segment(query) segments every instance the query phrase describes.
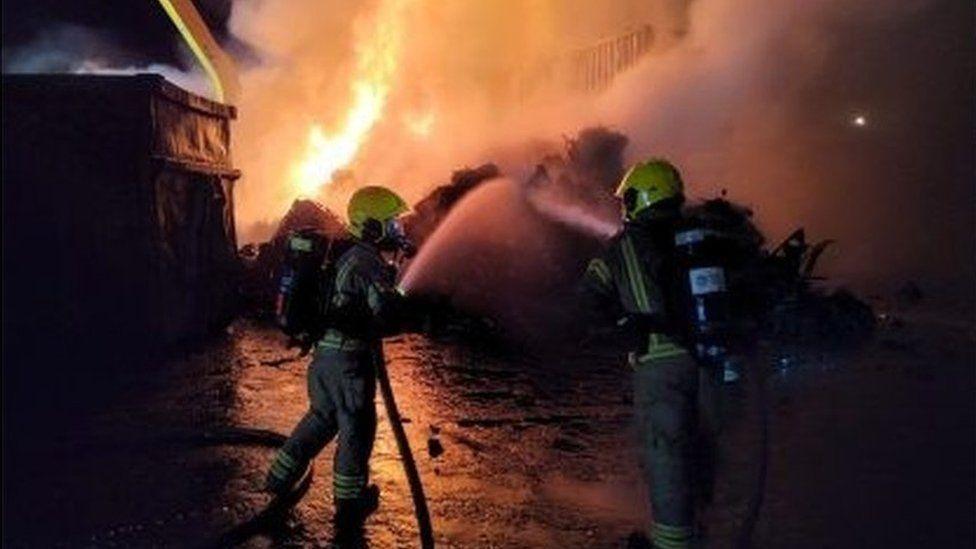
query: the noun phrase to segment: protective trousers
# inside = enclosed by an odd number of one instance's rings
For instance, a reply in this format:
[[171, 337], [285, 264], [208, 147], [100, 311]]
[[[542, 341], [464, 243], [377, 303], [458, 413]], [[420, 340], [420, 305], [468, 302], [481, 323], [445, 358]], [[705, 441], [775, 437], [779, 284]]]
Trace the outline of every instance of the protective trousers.
[[296, 471], [302, 471], [330, 440], [339, 434], [333, 467], [334, 495], [335, 500], [359, 498], [368, 482], [368, 463], [374, 443], [376, 427], [375, 393], [376, 385], [374, 354], [368, 349], [358, 350], [319, 349], [308, 370], [307, 379], [310, 407], [276, 456], [271, 468], [271, 474], [294, 478]]
[[701, 367], [687, 352], [679, 355], [636, 364], [634, 376], [634, 400], [642, 464], [651, 497], [653, 520], [651, 538], [655, 548], [674, 549], [689, 547], [694, 537], [694, 523], [696, 511], [710, 500], [714, 478], [715, 440], [718, 428], [718, 373], [716, 369]]

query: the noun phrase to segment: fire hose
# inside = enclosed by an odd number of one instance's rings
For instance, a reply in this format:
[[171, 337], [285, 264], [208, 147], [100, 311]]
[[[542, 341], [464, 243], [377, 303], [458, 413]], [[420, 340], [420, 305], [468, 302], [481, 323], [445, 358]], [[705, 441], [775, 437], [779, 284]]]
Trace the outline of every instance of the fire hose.
[[434, 545], [433, 531], [423, 487], [410, 446], [403, 427], [402, 420], [397, 407], [383, 356], [378, 351], [374, 356], [374, 361], [376, 365], [377, 377], [384, 404], [403, 465], [404, 471], [407, 478], [413, 500], [420, 538], [421, 548], [426, 549], [432, 549]]
[[751, 376], [757, 400], [759, 440], [757, 452], [757, 468], [751, 497], [743, 520], [739, 527], [734, 546], [738, 549], [749, 549], [752, 545], [752, 537], [764, 499], [767, 477], [769, 453], [768, 382], [767, 376], [762, 368], [757, 368]]
[[[281, 519], [307, 492], [311, 484], [313, 473], [313, 465], [309, 463], [299, 480], [288, 493], [276, 496], [252, 516], [223, 532], [215, 539], [207, 540], [201, 547], [226, 547], [239, 545]], [[288, 439], [285, 435], [267, 429], [239, 427], [224, 427], [201, 432], [181, 435], [174, 437], [187, 443], [199, 446], [216, 446], [220, 445], [279, 447]]]
[[[402, 422], [402, 418], [398, 410], [386, 367], [381, 354], [377, 353], [374, 357], [379, 385], [391, 427], [402, 461], [414, 504], [420, 539], [422, 549], [432, 549], [434, 545], [433, 531], [422, 483]], [[288, 493], [275, 497], [251, 517], [222, 533], [217, 539], [204, 544], [205, 547], [225, 547], [239, 545], [281, 519], [285, 514], [305, 496], [310, 486], [313, 474], [311, 461], [300, 479]], [[286, 435], [265, 429], [238, 427], [227, 427], [181, 437], [197, 445], [253, 445], [279, 448], [287, 439]]]

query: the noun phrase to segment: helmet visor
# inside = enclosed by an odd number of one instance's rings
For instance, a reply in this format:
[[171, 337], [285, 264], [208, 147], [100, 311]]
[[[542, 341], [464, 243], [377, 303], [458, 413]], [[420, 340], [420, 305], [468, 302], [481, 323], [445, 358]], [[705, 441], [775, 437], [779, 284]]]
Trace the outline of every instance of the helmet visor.
[[384, 237], [393, 241], [400, 241], [405, 239], [406, 237], [402, 222], [399, 218], [395, 217], [387, 220], [384, 226]]

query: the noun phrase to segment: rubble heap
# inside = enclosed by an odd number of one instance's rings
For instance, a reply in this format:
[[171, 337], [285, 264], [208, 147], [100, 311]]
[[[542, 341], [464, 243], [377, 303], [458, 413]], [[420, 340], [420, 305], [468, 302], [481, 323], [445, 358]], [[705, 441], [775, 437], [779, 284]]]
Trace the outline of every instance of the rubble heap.
[[414, 243], [421, 245], [445, 218], [447, 214], [460, 199], [483, 182], [499, 177], [500, 171], [495, 164], [488, 163], [473, 169], [469, 168], [453, 171], [449, 184], [439, 186], [426, 197], [413, 206], [412, 212], [405, 217], [404, 222], [405, 231]]
[[870, 336], [875, 324], [875, 317], [869, 305], [846, 289], [828, 289], [822, 282], [826, 279], [816, 274], [817, 264], [823, 253], [834, 241], [829, 239], [809, 244], [804, 229], [797, 229], [775, 248], [765, 249], [766, 239], [753, 222], [753, 212], [748, 208], [734, 203], [723, 197], [708, 200], [688, 206], [685, 213], [702, 225], [730, 236], [729, 254], [725, 259], [732, 310], [737, 312], [740, 331], [745, 338], [817, 344], [828, 341], [834, 344], [856, 343]]
[[[749, 208], [729, 200], [724, 190], [722, 196], [686, 205], [686, 214], [704, 226], [727, 235], [731, 244], [725, 262], [730, 293], [744, 338], [819, 342], [826, 339], [835, 342], [855, 342], [867, 337], [874, 328], [874, 315], [870, 307], [847, 290], [828, 290], [814, 271], [822, 252], [832, 244], [831, 239], [808, 245], [804, 229], [799, 229], [774, 248], [770, 249]], [[501, 300], [528, 320], [517, 324], [568, 334], [556, 325], [575, 315], [564, 314], [573, 283], [602, 244], [598, 237], [555, 224], [530, 208], [517, 215], [528, 216], [525, 235], [537, 239], [537, 264], [510, 257], [511, 250], [491, 249], [490, 241], [475, 240], [476, 245], [463, 246], [447, 264], [476, 268], [463, 276], [466, 294], [482, 295], [488, 311]], [[624, 172], [623, 152], [629, 140], [625, 135], [603, 127], [587, 128], [564, 141], [561, 150], [544, 155], [532, 176], [519, 184], [527, 197], [544, 192], [545, 201], [555, 201], [615, 220], [620, 207], [612, 194]], [[276, 274], [284, 255], [284, 239], [292, 230], [314, 227], [338, 239], [350, 238], [339, 217], [314, 201], [299, 200], [294, 203], [269, 242], [242, 249], [245, 267], [244, 299], [255, 311], [269, 311], [273, 302]], [[416, 204], [403, 221], [408, 236], [420, 246], [433, 233], [462, 198], [481, 185], [502, 175], [497, 165], [491, 163], [453, 171], [449, 183], [439, 186]], [[442, 331], [471, 322], [485, 323], [478, 305], [469, 307], [469, 314], [458, 313], [451, 305], [452, 298], [444, 288], [424, 297], [431, 302], [418, 306], [430, 311], [430, 326], [439, 325]], [[546, 279], [546, 293], [536, 288], [508, 271], [497, 271], [497, 266], [519, 264], [523, 276]], [[459, 330], [470, 334], [485, 331], [483, 326], [478, 330]], [[486, 271], [473, 267], [487, 264]]]
[[282, 219], [274, 234], [272, 241], [279, 241], [285, 238], [292, 231], [311, 228], [319, 230], [331, 236], [343, 238], [347, 236], [346, 227], [339, 217], [327, 208], [312, 200], [299, 199], [294, 201], [288, 212]]

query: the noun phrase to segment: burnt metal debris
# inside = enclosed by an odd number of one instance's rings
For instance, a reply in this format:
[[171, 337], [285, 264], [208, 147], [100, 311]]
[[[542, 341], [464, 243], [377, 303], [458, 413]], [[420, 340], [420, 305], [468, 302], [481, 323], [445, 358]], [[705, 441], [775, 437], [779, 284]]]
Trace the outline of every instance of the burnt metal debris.
[[409, 237], [418, 245], [422, 244], [443, 220], [456, 203], [468, 193], [486, 181], [499, 177], [500, 171], [496, 165], [490, 163], [474, 168], [466, 168], [454, 171], [449, 183], [436, 188], [430, 194], [413, 206], [411, 213], [404, 217], [404, 227]]
[[688, 207], [687, 214], [701, 221], [702, 225], [729, 235], [731, 243], [727, 263], [732, 308], [739, 313], [738, 330], [741, 340], [746, 344], [757, 339], [794, 344], [818, 343], [825, 340], [840, 345], [859, 343], [870, 336], [875, 326], [875, 316], [870, 305], [845, 288], [830, 289], [825, 278], [817, 274], [817, 265], [825, 250], [833, 244], [833, 239], [809, 243], [804, 228], [797, 229], [778, 245], [770, 249], [765, 247], [766, 239], [752, 221], [753, 213], [750, 209], [721, 197], [703, 201]]
[[[870, 305], [846, 289], [832, 289], [817, 270], [818, 262], [834, 240], [808, 242], [805, 229], [799, 228], [773, 248], [753, 221], [753, 210], [729, 199], [724, 191], [720, 197], [693, 202], [686, 207], [686, 215], [698, 219], [701, 225], [728, 235], [731, 244], [726, 257], [733, 307], [739, 314], [738, 331], [742, 344], [749, 345], [760, 339], [794, 344], [827, 340], [840, 346], [865, 340], [874, 330], [875, 316]], [[603, 127], [582, 129], [576, 136], [566, 138], [560, 151], [543, 155], [539, 164], [549, 185], [556, 186], [562, 195], [587, 207], [606, 207], [624, 170], [623, 154], [628, 142], [627, 136]], [[292, 205], [270, 241], [242, 248], [244, 271], [242, 292], [248, 311], [265, 317], [271, 306], [275, 275], [283, 257], [285, 236], [299, 228], [315, 228], [341, 240], [349, 237], [337, 215], [311, 200], [298, 200]], [[448, 183], [438, 187], [414, 206], [404, 223], [409, 237], [419, 244], [428, 238], [461, 199], [486, 181], [502, 176], [498, 166], [490, 163], [453, 172]], [[450, 296], [426, 296], [416, 305], [426, 310], [422, 329], [427, 333], [466, 340], [497, 341], [498, 330], [492, 320], [472, 311], [462, 312], [451, 306]], [[580, 248], [578, 264], [583, 264], [592, 246]], [[538, 184], [532, 177], [525, 185]], [[480, 336], [492, 334], [487, 340]]]

